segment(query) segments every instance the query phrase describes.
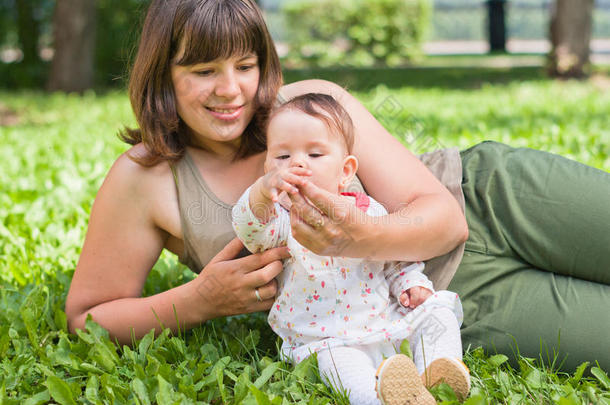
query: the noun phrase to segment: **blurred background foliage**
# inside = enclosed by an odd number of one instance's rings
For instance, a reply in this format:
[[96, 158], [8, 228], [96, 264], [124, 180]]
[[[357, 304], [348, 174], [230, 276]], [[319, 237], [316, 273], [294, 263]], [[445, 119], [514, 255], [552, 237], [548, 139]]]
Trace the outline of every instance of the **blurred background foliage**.
[[[2, 57], [0, 61], [0, 87], [17, 88], [21, 87], [38, 88], [43, 87], [47, 79], [53, 53], [52, 49], [53, 13], [56, 0], [0, 0], [0, 51]], [[95, 87], [120, 86], [125, 84], [130, 56], [135, 50], [142, 19], [150, 0], [95, 0], [96, 10]], [[38, 53], [34, 58], [28, 59], [23, 51], [23, 42], [32, 39], [33, 34]], [[24, 12], [31, 11], [31, 18], [19, 19], [20, 2], [29, 5]]]
[[[454, 44], [460, 41], [486, 41], [488, 1], [482, 0], [256, 0], [263, 10], [281, 57], [284, 69], [367, 68], [382, 68], [421, 65], [426, 41], [446, 41]], [[48, 82], [51, 62], [54, 53], [53, 34], [53, 15], [57, 0], [0, 0], [0, 88], [42, 88]], [[95, 33], [94, 88], [125, 87], [129, 62], [135, 50], [143, 17], [150, 0], [81, 0], [95, 3]], [[504, 3], [506, 11], [506, 31], [508, 39], [547, 40], [552, 6], [557, 0], [490, 0]], [[610, 38], [610, 0], [595, 0], [591, 38]], [[542, 57], [548, 50], [538, 48], [535, 52]]]
[[291, 45], [284, 64], [288, 67], [317, 66], [324, 67], [336, 65], [354, 66], [359, 67], [404, 65], [421, 56], [421, 46], [430, 21], [431, 9], [431, 0], [380, 0], [376, 1], [362, 0], [307, 0], [301, 2], [289, 4], [284, 8], [286, 23], [289, 30], [286, 40]]
[[113, 85], [122, 84], [127, 81], [128, 72], [127, 68], [132, 55], [135, 54], [139, 32], [144, 16], [150, 0], [97, 0], [97, 27], [95, 64], [96, 68], [96, 84], [101, 85]]

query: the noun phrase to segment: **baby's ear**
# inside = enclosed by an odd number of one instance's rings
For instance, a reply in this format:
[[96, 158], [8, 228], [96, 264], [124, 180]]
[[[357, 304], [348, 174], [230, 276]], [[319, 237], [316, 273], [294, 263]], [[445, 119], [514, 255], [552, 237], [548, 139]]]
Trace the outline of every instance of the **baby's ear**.
[[343, 168], [342, 179], [340, 184], [342, 189], [345, 189], [350, 184], [354, 177], [357, 171], [358, 167], [358, 161], [356, 157], [352, 155], [348, 155], [344, 160], [343, 164]]

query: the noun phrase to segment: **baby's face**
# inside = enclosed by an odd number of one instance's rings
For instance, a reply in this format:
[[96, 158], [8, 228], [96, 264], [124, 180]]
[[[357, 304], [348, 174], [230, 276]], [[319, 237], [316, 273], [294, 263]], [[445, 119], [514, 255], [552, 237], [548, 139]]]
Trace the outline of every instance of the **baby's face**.
[[324, 122], [301, 111], [286, 109], [273, 117], [269, 125], [267, 135], [267, 154], [265, 164], [266, 172], [275, 168], [285, 168], [299, 166], [312, 170], [312, 175], [309, 179], [317, 186], [333, 193], [337, 194], [345, 184], [352, 176], [351, 170], [345, 164], [348, 155], [342, 136], [331, 132]]

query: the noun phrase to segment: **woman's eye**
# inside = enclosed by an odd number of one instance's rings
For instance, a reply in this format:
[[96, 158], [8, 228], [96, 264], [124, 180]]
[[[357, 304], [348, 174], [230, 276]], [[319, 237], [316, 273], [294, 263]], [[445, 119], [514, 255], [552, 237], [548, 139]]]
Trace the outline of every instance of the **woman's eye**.
[[254, 68], [254, 65], [242, 65], [244, 66], [240, 66], [238, 69], [242, 71], [246, 71], [250, 70]]
[[212, 74], [213, 72], [213, 70], [200, 70], [195, 72], [194, 73], [199, 76], [208, 76]]

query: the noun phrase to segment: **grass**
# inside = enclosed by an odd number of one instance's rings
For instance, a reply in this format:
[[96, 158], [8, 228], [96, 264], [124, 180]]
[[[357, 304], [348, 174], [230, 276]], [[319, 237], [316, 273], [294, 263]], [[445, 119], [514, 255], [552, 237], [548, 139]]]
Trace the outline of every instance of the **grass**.
[[[113, 136], [122, 124], [134, 124], [127, 98], [123, 92], [89, 93], [83, 96], [49, 95], [36, 92], [0, 92], [0, 130], [0, 368], [0, 404], [89, 403], [253, 403], [263, 404], [310, 403], [345, 403], [344, 398], [321, 383], [313, 358], [295, 367], [281, 361], [277, 353], [278, 342], [261, 314], [214, 320], [199, 328], [173, 336], [166, 332], [155, 338], [151, 333], [130, 347], [113, 344], [99, 325], [89, 321], [86, 330], [71, 336], [67, 331], [63, 305], [83, 239], [92, 202], [106, 172], [118, 154], [127, 148]], [[417, 153], [446, 145], [464, 148], [487, 139], [559, 153], [610, 172], [610, 129], [607, 124], [610, 96], [604, 82], [556, 82], [545, 80], [539, 71], [529, 68], [515, 71], [449, 69], [351, 72], [340, 77], [391, 132]], [[505, 403], [610, 404], [610, 380], [596, 364], [585, 364], [570, 373], [561, 372], [552, 361], [519, 357], [518, 366], [511, 366], [503, 354], [485, 354], [481, 349], [471, 348], [464, 358], [473, 375], [473, 389], [468, 404]], [[193, 277], [171, 254], [164, 253], [150, 274], [143, 293], [150, 294], [175, 286]], [[450, 390], [442, 386], [434, 392], [443, 404], [457, 403]], [[287, 80], [308, 76], [306, 72], [290, 72]], [[326, 77], [328, 71], [315, 74]]]

